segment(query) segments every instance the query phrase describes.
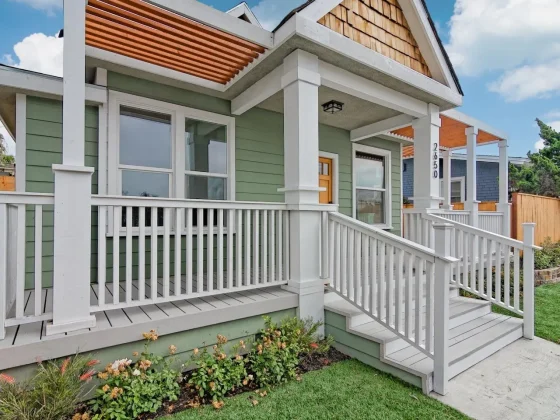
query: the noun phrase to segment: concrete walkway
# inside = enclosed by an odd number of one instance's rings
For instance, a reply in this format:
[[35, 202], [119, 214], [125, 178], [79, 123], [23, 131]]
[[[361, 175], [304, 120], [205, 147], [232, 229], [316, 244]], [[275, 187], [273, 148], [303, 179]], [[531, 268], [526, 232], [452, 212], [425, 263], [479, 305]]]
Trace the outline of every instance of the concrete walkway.
[[448, 394], [443, 397], [435, 394], [431, 395], [477, 420], [526, 420], [530, 419], [541, 420], [560, 420], [560, 345], [537, 338], [531, 341], [522, 339], [517, 341], [450, 381]]

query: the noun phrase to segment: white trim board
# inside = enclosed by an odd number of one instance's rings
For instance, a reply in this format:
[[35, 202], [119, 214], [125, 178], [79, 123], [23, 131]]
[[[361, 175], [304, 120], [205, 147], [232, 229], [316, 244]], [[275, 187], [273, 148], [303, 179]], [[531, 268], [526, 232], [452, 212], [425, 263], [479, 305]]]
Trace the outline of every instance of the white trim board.
[[319, 151], [319, 157], [327, 158], [332, 160], [333, 164], [332, 172], [333, 174], [333, 204], [339, 205], [339, 155], [334, 153]]
[[387, 133], [409, 125], [413, 122], [415, 118], [406, 114], [403, 114], [390, 118], [355, 129], [350, 132], [352, 142], [363, 140], [381, 134]]
[[[58, 77], [32, 73], [27, 71], [13, 68], [0, 67], [0, 87], [4, 86], [15, 89], [19, 92], [44, 97], [58, 99], [62, 98], [63, 94], [63, 79]], [[106, 102], [106, 88], [89, 84], [85, 84], [86, 104], [98, 104]]]
[[356, 152], [361, 152], [384, 157], [385, 177], [385, 223], [371, 225], [384, 230], [393, 229], [392, 222], [392, 190], [391, 167], [392, 163], [391, 156], [391, 151], [361, 144], [353, 143], [352, 146], [352, 212], [353, 218], [357, 218], [356, 184], [356, 167], [355, 163], [356, 157]]
[[[450, 179], [450, 183], [456, 182], [460, 182], [460, 191], [461, 195], [460, 198], [460, 202], [464, 203], [465, 201], [465, 185], [466, 187], [465, 180], [465, 176], [460, 176], [462, 177], [451, 177]], [[443, 192], [444, 182], [445, 178], [440, 178], [440, 196], [444, 196]], [[454, 204], [452, 201], [450, 204]]]
[[182, 15], [188, 18], [236, 36], [267, 48], [273, 47], [273, 34], [263, 28], [247, 22], [229, 14], [225, 13], [196, 0], [147, 0], [148, 2], [177, 14]]
[[483, 122], [461, 112], [455, 109], [449, 109], [451, 110], [442, 111], [441, 114], [456, 121], [462, 122], [463, 123], [470, 127], [474, 127], [478, 129], [486, 132], [497, 137], [502, 140], [507, 140], [508, 138], [507, 133], [493, 127]]

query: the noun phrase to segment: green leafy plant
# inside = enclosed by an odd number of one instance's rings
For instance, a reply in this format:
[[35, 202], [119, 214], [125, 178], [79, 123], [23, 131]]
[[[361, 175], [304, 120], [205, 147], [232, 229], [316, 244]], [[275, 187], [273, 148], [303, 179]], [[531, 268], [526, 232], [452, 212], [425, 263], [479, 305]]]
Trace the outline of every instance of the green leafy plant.
[[[176, 401], [180, 391], [178, 382], [179, 372], [171, 368], [171, 358], [166, 359], [149, 352], [149, 343], [158, 339], [157, 333], [153, 330], [143, 335], [146, 340], [143, 352], [139, 355], [135, 352], [134, 356], [139, 358], [135, 361], [128, 359], [121, 359], [107, 365], [104, 371], [98, 374], [98, 378], [102, 380], [102, 384], [96, 391], [96, 397], [90, 401], [90, 406], [93, 413], [93, 420], [109, 419], [114, 420], [121, 420], [135, 418], [144, 413], [156, 413], [165, 400]], [[176, 354], [176, 346], [170, 346], [169, 351], [171, 355]]]
[[240, 349], [245, 349], [245, 344], [242, 340], [233, 349], [235, 355], [233, 358], [227, 355], [224, 346], [227, 342], [227, 338], [222, 335], [217, 335], [217, 344], [213, 346], [213, 351], [212, 353], [205, 349], [201, 351], [194, 349], [192, 359], [197, 367], [188, 380], [188, 384], [194, 387], [199, 396], [206, 399], [212, 400], [215, 407], [220, 409], [222, 399], [228, 392], [233, 391], [242, 385], [247, 385], [252, 378], [248, 377], [245, 365], [245, 360], [239, 353]]
[[535, 269], [539, 270], [552, 268], [560, 266], [560, 242], [553, 243], [549, 237], [545, 239], [542, 245], [542, 250], [537, 250], [535, 253]]
[[99, 361], [83, 356], [79, 355], [65, 359], [61, 362], [38, 363], [37, 373], [28, 381], [18, 382], [13, 378], [5, 374], [0, 374], [0, 418], [7, 420], [59, 420], [67, 417], [73, 413], [81, 397], [88, 393], [87, 384], [95, 374], [93, 368]]
[[250, 369], [254, 372], [256, 384], [260, 387], [270, 387], [287, 381], [297, 376], [297, 368], [300, 358], [312, 352], [326, 352], [332, 340], [320, 341], [316, 331], [323, 324], [315, 323], [311, 320], [302, 320], [298, 318], [286, 318], [279, 324], [274, 323], [270, 317], [265, 317], [265, 328], [261, 331], [249, 356]]

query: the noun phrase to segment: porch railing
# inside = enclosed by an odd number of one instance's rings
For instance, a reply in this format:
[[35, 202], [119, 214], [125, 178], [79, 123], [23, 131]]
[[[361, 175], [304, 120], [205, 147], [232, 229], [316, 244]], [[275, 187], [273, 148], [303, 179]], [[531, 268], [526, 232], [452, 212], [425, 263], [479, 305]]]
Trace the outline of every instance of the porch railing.
[[97, 251], [97, 281], [91, 299], [91, 311], [96, 312], [111, 309], [200, 297], [286, 284], [290, 267], [287, 248], [289, 241], [289, 222], [286, 204], [164, 199], [159, 198], [107, 197], [93, 196], [92, 200], [93, 212], [97, 214]]
[[50, 286], [50, 278], [43, 278], [44, 266], [52, 266], [52, 217], [54, 198], [53, 194], [11, 193], [0, 193], [0, 339], [6, 338], [6, 328], [13, 326], [52, 319], [52, 308], [47, 303], [46, 295], [48, 286]]
[[439, 245], [438, 252], [338, 213], [324, 213], [323, 218], [323, 258], [323, 272], [328, 279], [330, 289], [433, 360], [435, 368], [434, 377], [436, 391], [444, 393], [448, 365], [447, 352], [447, 339], [449, 314], [449, 283], [451, 268], [456, 260], [448, 256], [450, 240], [444, 229], [436, 233]]
[[[523, 317], [524, 321], [524, 337], [533, 339], [534, 331], [534, 251], [540, 248], [534, 245], [534, 224], [524, 224], [524, 242], [518, 241], [492, 232], [483, 228], [477, 228], [450, 219], [438, 212], [430, 213], [420, 211], [412, 212], [407, 211], [405, 219], [405, 234], [407, 238], [425, 246], [435, 247], [433, 225], [445, 222], [452, 224], [451, 237], [451, 256], [457, 259], [452, 268], [451, 282], [467, 292]], [[496, 228], [496, 221], [488, 217], [485, 227]]]

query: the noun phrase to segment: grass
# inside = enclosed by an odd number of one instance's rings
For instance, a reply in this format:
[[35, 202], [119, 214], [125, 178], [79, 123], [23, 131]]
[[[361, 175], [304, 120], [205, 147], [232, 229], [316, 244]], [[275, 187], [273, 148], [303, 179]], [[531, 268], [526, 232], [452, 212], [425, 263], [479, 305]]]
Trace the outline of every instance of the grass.
[[[560, 313], [559, 309], [560, 301], [560, 283], [540, 286], [535, 288], [535, 334], [539, 337], [560, 344]], [[493, 308], [494, 312], [511, 316], [513, 315], [510, 311], [494, 306]]]
[[[419, 389], [411, 386], [391, 376], [380, 372], [356, 360], [348, 360], [333, 365], [322, 370], [304, 374], [301, 382], [294, 381], [274, 389], [265, 397], [261, 398], [253, 392], [226, 399], [224, 408], [218, 411], [209, 406], [188, 410], [169, 417], [174, 420], [205, 419], [238, 419], [243, 420], [272, 418], [277, 419], [333, 419], [346, 418], [391, 420], [396, 419], [468, 419], [468, 417], [430, 397], [423, 395]], [[254, 398], [259, 402], [255, 407], [250, 400]]]

